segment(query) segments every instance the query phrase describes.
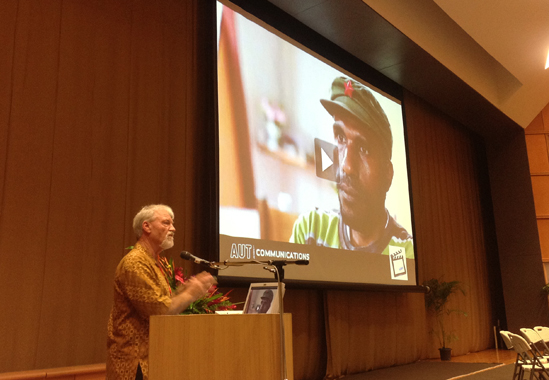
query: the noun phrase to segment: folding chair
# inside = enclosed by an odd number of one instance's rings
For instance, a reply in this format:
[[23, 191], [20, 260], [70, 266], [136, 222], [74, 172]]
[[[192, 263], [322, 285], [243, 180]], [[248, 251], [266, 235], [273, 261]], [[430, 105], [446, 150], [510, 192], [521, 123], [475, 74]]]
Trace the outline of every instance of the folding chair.
[[549, 348], [546, 344], [542, 338], [534, 329], [526, 328], [521, 328], [520, 330], [525, 339], [530, 345], [532, 349], [533, 353], [535, 353], [538, 357], [543, 358], [547, 362], [549, 359]]
[[[523, 373], [522, 366], [523, 362], [521, 356], [517, 353], [512, 380], [515, 380], [518, 376], [519, 380], [523, 378]], [[513, 345], [511, 341], [511, 339], [509, 335], [510, 331], [500, 330], [500, 334], [504, 343], [508, 350], [513, 350]]]
[[549, 342], [549, 327], [541, 326], [537, 326], [533, 328], [541, 337], [547, 345]]
[[522, 362], [519, 380], [523, 379], [526, 372], [530, 373], [529, 379], [545, 380], [549, 380], [549, 364], [542, 362], [539, 357], [534, 354], [529, 344], [524, 338], [517, 334], [509, 333], [508, 336], [510, 337], [513, 348], [519, 355]]

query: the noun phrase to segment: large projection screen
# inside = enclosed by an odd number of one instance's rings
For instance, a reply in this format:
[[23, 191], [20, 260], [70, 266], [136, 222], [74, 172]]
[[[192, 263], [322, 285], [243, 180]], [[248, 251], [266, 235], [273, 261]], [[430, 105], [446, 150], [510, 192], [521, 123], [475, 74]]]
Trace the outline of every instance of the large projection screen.
[[[306, 282], [328, 284], [417, 285], [416, 269], [403, 111], [401, 102], [303, 47], [229, 3], [217, 3], [218, 33], [219, 236], [219, 261], [310, 260], [307, 266], [285, 266], [285, 281], [290, 282]], [[246, 265], [219, 270], [220, 279], [268, 279], [274, 276], [260, 265]]]

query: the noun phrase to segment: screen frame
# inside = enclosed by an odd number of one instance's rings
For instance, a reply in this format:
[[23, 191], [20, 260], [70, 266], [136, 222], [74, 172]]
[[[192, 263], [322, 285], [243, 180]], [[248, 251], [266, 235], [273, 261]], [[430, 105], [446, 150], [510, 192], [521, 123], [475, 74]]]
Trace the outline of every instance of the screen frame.
[[[408, 177], [408, 191], [410, 198], [410, 207], [415, 260], [415, 279], [416, 285], [404, 285], [334, 282], [288, 279], [284, 281], [290, 287], [332, 289], [347, 289], [381, 291], [412, 292], [425, 292], [425, 287], [419, 285], [418, 261], [420, 260], [420, 254], [415, 233], [415, 226], [412, 181], [410, 174], [408, 135], [407, 130], [405, 105], [402, 87], [365, 63], [295, 19], [268, 1], [222, 0], [221, 3], [231, 8], [245, 17], [251, 19], [260, 26], [278, 35], [278, 36], [318, 58], [318, 56], [370, 84], [390, 97], [398, 100], [402, 108], [404, 143], [405, 141], [405, 154]], [[219, 228], [219, 145], [218, 141], [219, 131], [219, 123], [217, 109], [217, 90], [215, 101], [216, 115], [216, 189], [218, 206], [215, 211], [217, 212], [215, 242], [216, 262], [220, 259]], [[217, 271], [218, 279], [223, 286], [232, 286], [266, 281], [265, 278], [248, 277], [224, 276], [222, 271]], [[215, 74], [217, 79], [217, 49], [215, 49]], [[217, 1], [212, 0], [215, 8]]]

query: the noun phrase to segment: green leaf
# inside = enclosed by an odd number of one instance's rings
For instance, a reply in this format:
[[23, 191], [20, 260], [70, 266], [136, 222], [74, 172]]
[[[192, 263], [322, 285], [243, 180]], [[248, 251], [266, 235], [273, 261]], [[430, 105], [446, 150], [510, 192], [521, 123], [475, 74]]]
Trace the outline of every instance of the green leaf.
[[436, 335], [442, 347], [451, 342], [457, 340], [457, 337], [451, 332], [446, 331], [444, 325], [444, 317], [453, 313], [455, 313], [467, 316], [466, 312], [460, 310], [447, 308], [447, 303], [451, 295], [460, 292], [464, 295], [466, 294], [461, 282], [457, 281], [452, 281], [446, 282], [441, 279], [431, 279], [424, 282], [423, 285], [428, 286], [430, 290], [429, 292], [425, 294], [425, 302], [426, 308], [434, 314], [438, 327], [431, 330], [431, 333]]

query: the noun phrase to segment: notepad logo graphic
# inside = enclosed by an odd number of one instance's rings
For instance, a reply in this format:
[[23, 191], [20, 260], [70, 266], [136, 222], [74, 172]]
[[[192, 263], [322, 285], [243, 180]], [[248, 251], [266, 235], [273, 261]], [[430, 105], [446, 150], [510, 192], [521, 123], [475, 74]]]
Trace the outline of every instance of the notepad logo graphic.
[[408, 280], [407, 264], [406, 260], [405, 249], [401, 247], [389, 245], [389, 251], [391, 278], [395, 280]]

